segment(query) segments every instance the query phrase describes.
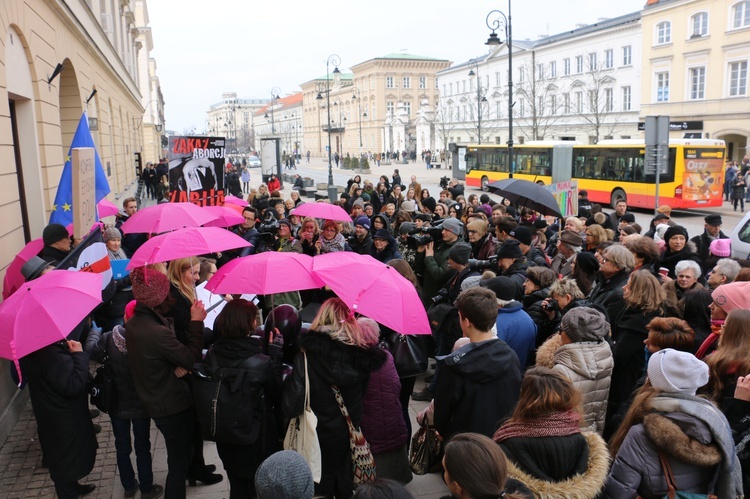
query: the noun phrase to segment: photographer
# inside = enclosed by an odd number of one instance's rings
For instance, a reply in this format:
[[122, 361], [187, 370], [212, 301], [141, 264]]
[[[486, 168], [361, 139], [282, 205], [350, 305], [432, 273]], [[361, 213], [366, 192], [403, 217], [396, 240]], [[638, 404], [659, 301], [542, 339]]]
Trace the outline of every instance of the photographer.
[[291, 222], [287, 219], [283, 219], [278, 222], [278, 228], [276, 238], [273, 247], [273, 251], [286, 252], [303, 253], [301, 243], [291, 235], [292, 227]]
[[510, 278], [515, 284], [517, 289], [514, 299], [518, 301], [522, 301], [524, 296], [524, 284], [527, 278], [526, 273], [528, 266], [520, 247], [520, 243], [514, 239], [509, 239], [504, 242], [497, 251], [497, 266], [500, 271], [499, 275]]
[[456, 199], [460, 195], [464, 195], [465, 189], [463, 185], [458, 182], [459, 181], [454, 179], [449, 182], [447, 190], [451, 193], [452, 199]]
[[441, 226], [442, 230], [441, 234], [442, 240], [436, 247], [435, 240], [417, 248], [416, 265], [416, 271], [424, 276], [423, 283], [423, 301], [426, 307], [430, 302], [431, 298], [438, 294], [439, 290], [445, 286], [449, 279], [455, 275], [455, 271], [450, 266], [448, 262], [448, 256], [451, 248], [459, 239], [463, 232], [463, 223], [456, 219], [446, 219]]

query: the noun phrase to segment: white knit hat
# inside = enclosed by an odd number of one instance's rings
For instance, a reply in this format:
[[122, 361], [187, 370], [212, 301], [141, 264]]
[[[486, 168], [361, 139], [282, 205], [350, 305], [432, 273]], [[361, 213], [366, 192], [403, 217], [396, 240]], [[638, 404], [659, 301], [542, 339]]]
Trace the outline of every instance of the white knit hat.
[[696, 358], [693, 354], [668, 348], [654, 353], [649, 360], [648, 367], [648, 378], [654, 388], [664, 392], [676, 392], [695, 395], [697, 389], [708, 383], [709, 377], [707, 364]]

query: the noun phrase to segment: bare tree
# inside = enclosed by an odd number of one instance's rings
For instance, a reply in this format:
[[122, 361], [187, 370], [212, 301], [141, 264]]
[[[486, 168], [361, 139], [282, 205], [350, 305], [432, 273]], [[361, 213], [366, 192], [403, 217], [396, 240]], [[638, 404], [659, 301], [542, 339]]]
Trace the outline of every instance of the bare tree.
[[604, 68], [602, 63], [597, 64], [589, 62], [584, 80], [577, 80], [574, 85], [578, 92], [583, 92], [583, 112], [581, 116], [586, 123], [594, 142], [598, 142], [602, 136], [612, 136], [623, 116], [614, 110], [615, 70]]
[[522, 65], [519, 69], [519, 81], [516, 86], [514, 97], [518, 105], [514, 109], [514, 119], [525, 136], [531, 140], [542, 140], [546, 137], [549, 130], [560, 118], [561, 103], [559, 99], [558, 88], [550, 79], [545, 64], [534, 65], [535, 59], [532, 58], [532, 64]]
[[439, 141], [442, 145], [441, 149], [447, 150], [450, 139], [453, 132], [456, 128], [456, 121], [454, 121], [453, 109], [453, 105], [441, 100], [441, 101], [436, 110], [433, 123], [436, 135]]

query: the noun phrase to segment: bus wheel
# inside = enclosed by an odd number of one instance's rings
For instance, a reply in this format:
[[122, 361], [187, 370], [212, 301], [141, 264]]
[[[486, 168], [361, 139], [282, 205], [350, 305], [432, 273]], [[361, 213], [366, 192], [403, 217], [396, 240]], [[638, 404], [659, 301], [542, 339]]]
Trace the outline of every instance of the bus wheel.
[[489, 192], [489, 188], [488, 187], [489, 181], [487, 176], [483, 176], [481, 180], [481, 187], [482, 191], [487, 192]]
[[621, 189], [618, 188], [613, 191], [611, 197], [611, 205], [614, 210], [616, 207], [617, 202], [621, 200], [626, 201], [627, 201], [626, 193]]
[[537, 183], [535, 184], [541, 185], [539, 186], [543, 186], [545, 185], [543, 181], [539, 180], [535, 182]]

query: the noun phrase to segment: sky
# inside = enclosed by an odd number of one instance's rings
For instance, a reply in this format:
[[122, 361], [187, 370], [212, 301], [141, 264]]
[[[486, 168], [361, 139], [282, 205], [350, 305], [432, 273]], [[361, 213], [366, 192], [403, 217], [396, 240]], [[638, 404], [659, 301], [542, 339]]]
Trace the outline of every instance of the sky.
[[[400, 52], [444, 59], [459, 63], [488, 52], [486, 41], [490, 32], [485, 20], [492, 9], [508, 15], [508, 0], [375, 0], [275, 0], [182, 0], [178, 2], [154, 0], [147, 3], [154, 44], [151, 57], [155, 58], [165, 103], [166, 129], [181, 133], [193, 130], [199, 134], [206, 129], [206, 113], [210, 105], [221, 101], [223, 92], [236, 92], [240, 99], [270, 98], [272, 88], [280, 87], [282, 96], [300, 91], [300, 84], [325, 75], [327, 58], [334, 53], [341, 58], [341, 72], [350, 72], [349, 67], [373, 58]], [[552, 35], [572, 30], [579, 24], [591, 24], [602, 18], [611, 18], [641, 10], [646, 0], [523, 0], [514, 0], [511, 5], [513, 40], [536, 40], [542, 35]]]

